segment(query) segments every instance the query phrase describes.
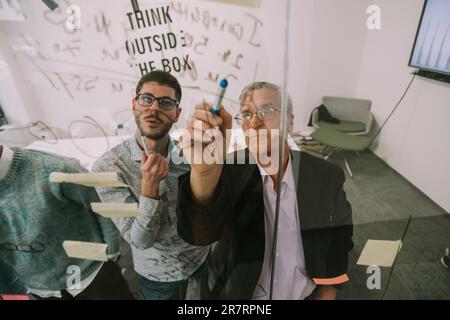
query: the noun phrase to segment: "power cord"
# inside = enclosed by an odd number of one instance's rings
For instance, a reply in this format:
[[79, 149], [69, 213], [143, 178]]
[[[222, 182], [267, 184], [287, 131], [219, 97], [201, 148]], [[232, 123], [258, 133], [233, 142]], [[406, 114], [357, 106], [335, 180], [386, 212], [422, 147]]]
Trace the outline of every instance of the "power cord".
[[410, 82], [407, 87], [402, 96], [395, 106], [391, 112], [380, 127], [372, 138], [369, 144], [369, 148], [371, 146], [374, 141], [388, 121], [390, 119], [405, 97], [411, 86], [414, 80], [417, 75], [417, 72], [413, 72], [413, 76]]
[[[34, 138], [38, 140], [46, 142], [50, 144], [56, 144], [58, 141], [58, 137], [54, 130], [50, 128], [47, 124], [42, 121], [38, 120], [38, 121], [28, 123], [26, 126], [20, 127], [13, 127], [9, 128], [8, 126], [4, 126], [2, 131], [7, 131], [9, 132], [14, 131], [27, 130], [27, 133]], [[46, 131], [51, 135], [52, 139], [48, 139], [44, 138], [38, 134], [38, 131], [34, 132], [35, 131], [34, 127], [38, 127], [39, 131]]]
[[93, 126], [101, 131], [104, 138], [105, 138], [106, 144], [106, 150], [110, 150], [110, 142], [108, 136], [106, 132], [100, 124], [93, 118], [89, 116], [86, 115], [83, 117], [89, 120], [76, 120], [71, 122], [68, 127], [69, 137], [74, 146], [83, 154], [88, 157], [93, 159], [97, 159], [98, 157], [99, 156], [92, 155], [85, 151], [75, 142], [75, 138], [73, 137], [72, 130], [73, 125], [76, 124], [80, 123], [87, 124]]
[[[44, 122], [40, 121], [35, 121], [37, 122], [32, 122], [27, 125], [26, 128], [28, 133], [32, 136], [38, 140], [44, 141], [50, 144], [57, 144], [58, 140], [58, 138], [54, 131], [47, 125]], [[49, 132], [53, 139], [48, 139], [48, 140], [37, 134], [33, 133], [31, 129], [37, 126], [40, 130], [41, 131], [45, 131]]]

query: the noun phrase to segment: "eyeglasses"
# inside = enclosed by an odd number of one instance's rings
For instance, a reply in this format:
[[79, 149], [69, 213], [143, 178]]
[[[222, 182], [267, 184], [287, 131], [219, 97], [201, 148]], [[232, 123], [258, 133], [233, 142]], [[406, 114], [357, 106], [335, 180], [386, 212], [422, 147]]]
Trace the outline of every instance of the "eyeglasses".
[[135, 98], [139, 105], [143, 107], [151, 107], [155, 101], [158, 101], [159, 108], [162, 110], [167, 111], [171, 111], [180, 104], [177, 100], [167, 97], [161, 97], [157, 98], [150, 94], [146, 93], [143, 94], [137, 94]]
[[269, 121], [274, 119], [280, 111], [280, 109], [279, 108], [272, 105], [266, 105], [262, 107], [261, 108], [258, 112], [254, 113], [248, 111], [240, 113], [234, 118], [238, 124], [238, 125], [242, 126], [241, 125], [250, 123], [252, 119], [254, 114], [256, 114], [259, 118], [260, 119], [264, 121]]

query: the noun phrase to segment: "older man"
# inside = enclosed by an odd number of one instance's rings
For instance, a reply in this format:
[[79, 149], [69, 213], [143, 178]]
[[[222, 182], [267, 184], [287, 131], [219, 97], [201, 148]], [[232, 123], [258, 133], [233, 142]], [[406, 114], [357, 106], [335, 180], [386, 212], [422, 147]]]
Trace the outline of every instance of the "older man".
[[[335, 299], [336, 287], [347, 280], [348, 252], [353, 248], [351, 207], [343, 189], [345, 177], [342, 169], [336, 165], [305, 153], [289, 150], [286, 143], [285, 153], [279, 162], [278, 157], [281, 96], [280, 88], [270, 83], [258, 82], [245, 87], [240, 97], [241, 113], [235, 118], [244, 131], [249, 148], [232, 155], [237, 158], [244, 154], [246, 164], [192, 163], [190, 174], [185, 175], [180, 187], [178, 211], [178, 229], [181, 236], [193, 245], [208, 245], [216, 242], [208, 261], [209, 278], [204, 287], [204, 295], [209, 298], [244, 299], [268, 299], [270, 292], [272, 256], [275, 260], [272, 299]], [[192, 137], [198, 129], [202, 133], [217, 127], [222, 133], [231, 127], [231, 117], [222, 107], [219, 116], [210, 113], [210, 104], [202, 103], [196, 107], [189, 129]], [[275, 206], [277, 195], [278, 179], [282, 179], [280, 192], [281, 202], [279, 214], [277, 244], [273, 255], [275, 219]], [[288, 103], [288, 129], [292, 130], [293, 115], [292, 103]], [[184, 143], [185, 154], [195, 154], [194, 143]], [[222, 139], [207, 139], [203, 144], [204, 149]], [[278, 165], [282, 165], [282, 177], [277, 176]]]

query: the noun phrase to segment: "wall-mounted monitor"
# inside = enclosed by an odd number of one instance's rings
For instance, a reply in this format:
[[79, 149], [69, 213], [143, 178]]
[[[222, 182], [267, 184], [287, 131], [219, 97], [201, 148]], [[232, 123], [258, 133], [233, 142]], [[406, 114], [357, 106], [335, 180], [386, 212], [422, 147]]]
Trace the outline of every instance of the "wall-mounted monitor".
[[446, 82], [450, 82], [450, 0], [426, 0], [424, 6], [416, 36], [412, 53], [410, 58], [409, 65], [419, 69], [417, 73], [419, 75]]

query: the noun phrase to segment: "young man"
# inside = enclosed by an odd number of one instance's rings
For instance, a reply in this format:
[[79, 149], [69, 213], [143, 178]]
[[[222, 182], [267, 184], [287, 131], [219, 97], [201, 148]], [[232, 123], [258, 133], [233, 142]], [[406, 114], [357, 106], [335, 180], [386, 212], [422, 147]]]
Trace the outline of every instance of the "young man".
[[[0, 260], [10, 267], [27, 288], [29, 293], [37, 299], [134, 299], [117, 265], [112, 262], [103, 263], [98, 261], [69, 258], [63, 248], [63, 241], [68, 240], [102, 243], [108, 243], [108, 253], [111, 258], [118, 257], [119, 237], [117, 230], [111, 220], [99, 216], [91, 211], [90, 203], [99, 201], [95, 189], [73, 184], [63, 183], [59, 184], [49, 183], [49, 175], [53, 172], [75, 173], [86, 172], [76, 160], [40, 152], [8, 147], [0, 145]], [[78, 277], [80, 282], [73, 283]]]
[[136, 89], [136, 96], [132, 101], [132, 107], [138, 129], [135, 136], [104, 154], [94, 165], [93, 171], [116, 171], [123, 182], [130, 188], [97, 188], [99, 195], [103, 202], [138, 202], [141, 215], [136, 218], [117, 218], [113, 219], [125, 240], [131, 245], [135, 270], [140, 276], [140, 284], [145, 299], [184, 299], [189, 277], [204, 263], [210, 247], [192, 246], [180, 238], [177, 233], [176, 213], [178, 182], [178, 177], [189, 170], [189, 165], [175, 165], [172, 160], [172, 154], [176, 149], [174, 143], [170, 138], [169, 131], [179, 118], [181, 111], [179, 105], [181, 98], [181, 88], [176, 78], [166, 72], [155, 71], [141, 77]]
[[[275, 213], [278, 184], [278, 168], [281, 164], [283, 173], [280, 191], [280, 205], [272, 299], [336, 299], [335, 287], [348, 280], [347, 274], [348, 253], [352, 248], [352, 218], [350, 205], [343, 190], [344, 176], [343, 170], [336, 165], [302, 152], [290, 151], [286, 140], [286, 151], [279, 162], [278, 157], [281, 95], [280, 88], [270, 83], [261, 82], [251, 84], [244, 89], [240, 97], [241, 113], [235, 118], [246, 134], [248, 149], [233, 154], [235, 159], [245, 157], [245, 164], [211, 164], [191, 163], [191, 173], [185, 175], [180, 185], [178, 213], [179, 233], [187, 241], [196, 245], [207, 245], [216, 242], [208, 259], [209, 278], [203, 290], [210, 299], [269, 299], [270, 295], [272, 252], [274, 241]], [[200, 134], [215, 127], [224, 132], [231, 127], [231, 117], [222, 107], [219, 117], [211, 114], [209, 104], [204, 103], [197, 106], [189, 129], [192, 137], [201, 127]], [[183, 149], [189, 156], [196, 153], [193, 141], [185, 142], [183, 137]], [[288, 129], [292, 130], [292, 103], [288, 101]], [[209, 147], [216, 141], [204, 141], [204, 147]], [[202, 126], [195, 126], [195, 121], [200, 121]]]

